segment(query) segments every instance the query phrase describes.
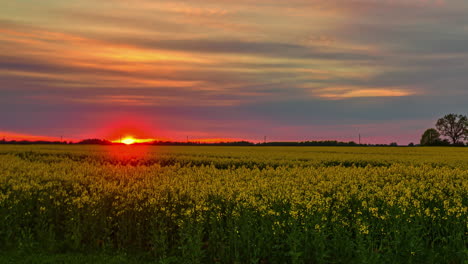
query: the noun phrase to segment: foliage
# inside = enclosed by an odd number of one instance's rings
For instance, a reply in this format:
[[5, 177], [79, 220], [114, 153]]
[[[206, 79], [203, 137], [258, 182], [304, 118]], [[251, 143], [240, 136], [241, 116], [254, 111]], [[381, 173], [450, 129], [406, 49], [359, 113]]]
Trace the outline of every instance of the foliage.
[[441, 135], [451, 138], [453, 144], [456, 145], [462, 143], [461, 140], [464, 140], [468, 138], [468, 119], [465, 115], [449, 114], [441, 118], [437, 121], [436, 126], [437, 130], [439, 131]]
[[444, 155], [436, 148], [415, 148], [251, 147], [71, 146], [0, 146], [0, 248], [4, 249], [50, 253], [99, 253], [114, 252], [118, 255], [141, 256], [146, 260], [158, 263], [460, 263], [467, 258], [468, 176], [468, 150], [461, 148], [444, 149]]
[[423, 134], [420, 141], [420, 145], [425, 146], [433, 146], [440, 145], [442, 141], [440, 137], [440, 133], [435, 129], [433, 128], [429, 128], [431, 129], [427, 129]]
[[107, 140], [101, 139], [86, 139], [77, 143], [77, 144], [81, 144], [104, 145], [110, 145], [113, 143]]

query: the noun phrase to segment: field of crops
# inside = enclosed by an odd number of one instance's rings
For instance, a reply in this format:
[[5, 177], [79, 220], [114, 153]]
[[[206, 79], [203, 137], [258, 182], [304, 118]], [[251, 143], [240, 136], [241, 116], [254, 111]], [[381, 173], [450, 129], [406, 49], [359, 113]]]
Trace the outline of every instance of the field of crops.
[[45, 254], [101, 254], [125, 256], [125, 260], [138, 259], [138, 262], [171, 263], [468, 263], [468, 148], [294, 147], [209, 147], [87, 146], [0, 146], [0, 248], [7, 252], [25, 252]]

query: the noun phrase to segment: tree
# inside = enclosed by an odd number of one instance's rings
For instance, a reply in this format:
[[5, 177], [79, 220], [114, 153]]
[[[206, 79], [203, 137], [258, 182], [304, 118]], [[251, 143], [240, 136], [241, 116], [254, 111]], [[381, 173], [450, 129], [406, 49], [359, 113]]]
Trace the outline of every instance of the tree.
[[97, 139], [86, 139], [79, 142], [77, 143], [79, 144], [83, 144], [100, 145], [110, 145], [113, 143], [107, 140]]
[[425, 146], [432, 146], [437, 145], [442, 141], [440, 138], [440, 134], [436, 129], [432, 128], [428, 129], [423, 133], [423, 134], [420, 141], [420, 145]]
[[449, 138], [450, 138], [453, 144], [458, 144], [462, 143], [462, 140], [466, 140], [468, 137], [468, 119], [465, 115], [449, 114], [439, 119], [436, 124], [436, 127], [440, 134]]

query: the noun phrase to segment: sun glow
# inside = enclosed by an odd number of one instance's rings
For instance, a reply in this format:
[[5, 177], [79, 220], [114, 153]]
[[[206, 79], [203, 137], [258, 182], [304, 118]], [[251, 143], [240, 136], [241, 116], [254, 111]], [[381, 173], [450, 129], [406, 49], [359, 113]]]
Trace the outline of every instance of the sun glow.
[[131, 137], [127, 137], [127, 138], [122, 139], [122, 143], [127, 144], [125, 145], [130, 145], [136, 143], [136, 140], [135, 139]]
[[156, 139], [139, 139], [129, 136], [128, 136], [121, 139], [110, 141], [113, 143], [121, 143], [127, 145], [132, 145], [138, 143], [150, 143], [156, 141]]

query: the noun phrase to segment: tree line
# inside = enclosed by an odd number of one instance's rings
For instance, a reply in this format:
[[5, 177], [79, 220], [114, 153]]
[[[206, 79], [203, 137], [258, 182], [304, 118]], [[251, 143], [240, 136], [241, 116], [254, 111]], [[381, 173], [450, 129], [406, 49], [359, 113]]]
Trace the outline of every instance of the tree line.
[[[468, 145], [468, 120], [467, 116], [459, 114], [449, 114], [437, 120], [434, 128], [430, 128], [425, 131], [421, 137], [420, 142], [420, 146], [463, 146]], [[246, 141], [230, 142], [205, 143], [201, 142], [188, 142], [166, 141], [157, 141], [146, 143], [137, 143], [134, 145], [168, 145], [191, 146], [203, 145], [206, 146], [399, 146], [396, 142], [389, 144], [359, 144], [353, 141], [349, 142], [329, 141], [313, 141], [291, 142], [273, 142], [255, 143]], [[11, 140], [13, 141], [0, 140], [0, 144], [65, 144], [98, 145], [123, 145], [123, 143], [114, 143], [108, 140], [95, 138], [93, 139], [85, 139], [78, 142], [52, 141], [29, 141], [25, 140], [21, 141]], [[411, 142], [408, 146], [415, 146]]]
[[468, 120], [467, 116], [459, 114], [448, 114], [441, 118], [436, 121], [435, 128], [430, 128], [425, 131], [421, 137], [420, 141], [420, 145], [425, 146], [465, 146], [465, 143], [468, 139]]

